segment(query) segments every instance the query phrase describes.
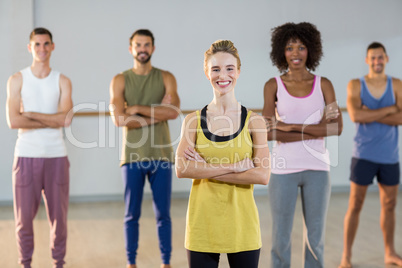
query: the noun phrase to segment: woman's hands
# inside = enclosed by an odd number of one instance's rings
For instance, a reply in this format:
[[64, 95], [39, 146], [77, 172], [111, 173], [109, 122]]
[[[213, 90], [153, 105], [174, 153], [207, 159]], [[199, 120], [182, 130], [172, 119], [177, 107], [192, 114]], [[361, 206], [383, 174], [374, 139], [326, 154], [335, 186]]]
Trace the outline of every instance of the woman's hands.
[[325, 108], [325, 117], [322, 118], [325, 119], [327, 123], [332, 121], [333, 120], [337, 119], [340, 115], [340, 112], [338, 106], [336, 102], [335, 102], [328, 104]]
[[[288, 124], [278, 120], [275, 116], [266, 116], [264, 117], [266, 124], [267, 132], [270, 132], [274, 130], [279, 130], [285, 132], [297, 131], [300, 132], [300, 128], [304, 130], [304, 126], [310, 125], [308, 124]], [[329, 104], [325, 107], [324, 114], [320, 122], [320, 123], [325, 125], [336, 121], [340, 115], [340, 111], [336, 102], [334, 102]], [[364, 106], [363, 109], [365, 108]]]
[[187, 160], [192, 161], [201, 162], [206, 163], [206, 161], [199, 155], [200, 154], [193, 149], [195, 148], [189, 147], [188, 148], [184, 150], [184, 155]]
[[266, 116], [264, 117], [266, 124], [267, 132], [269, 132], [275, 130], [280, 130], [285, 132], [289, 132], [292, 131], [292, 125], [284, 123], [284, 122], [277, 120], [278, 119], [274, 116], [270, 117]]

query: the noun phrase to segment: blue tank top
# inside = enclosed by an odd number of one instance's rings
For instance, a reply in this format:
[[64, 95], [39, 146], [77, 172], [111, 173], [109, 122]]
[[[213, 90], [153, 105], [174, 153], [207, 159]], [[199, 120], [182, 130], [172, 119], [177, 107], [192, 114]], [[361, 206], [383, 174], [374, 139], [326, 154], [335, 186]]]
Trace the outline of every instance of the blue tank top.
[[[354, 140], [355, 141], [354, 145], [353, 156], [360, 159], [363, 159], [378, 163], [387, 164], [393, 164], [399, 162], [398, 133], [398, 126], [392, 126], [376, 122], [371, 123], [356, 123], [356, 127], [357, 131]], [[392, 79], [389, 75], [387, 78], [387, 84], [384, 94], [379, 98], [374, 98], [369, 91], [366, 83], [364, 77], [360, 78], [361, 87], [361, 91], [360, 95], [362, 103], [370, 109], [377, 109], [396, 104], [395, 103], [395, 98], [392, 85]]]

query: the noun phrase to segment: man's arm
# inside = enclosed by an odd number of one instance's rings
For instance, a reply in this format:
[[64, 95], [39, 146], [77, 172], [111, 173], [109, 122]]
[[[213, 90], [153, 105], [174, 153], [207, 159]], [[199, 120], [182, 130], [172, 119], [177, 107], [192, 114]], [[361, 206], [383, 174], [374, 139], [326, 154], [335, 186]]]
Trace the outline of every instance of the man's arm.
[[111, 116], [113, 121], [116, 126], [121, 127], [125, 126], [129, 128], [141, 128], [159, 122], [159, 121], [153, 118], [143, 116], [126, 114], [125, 106], [126, 104], [124, 96], [125, 84], [124, 74], [118, 74], [112, 79], [110, 87], [110, 110]]
[[67, 127], [71, 124], [73, 116], [72, 88], [71, 80], [65, 76], [61, 74], [59, 83], [60, 91], [60, 98], [57, 113], [53, 114], [49, 114], [33, 112], [23, 112], [22, 115], [28, 118], [39, 122], [47, 126], [52, 128]]
[[147, 117], [151, 117], [156, 119], [160, 121], [165, 121], [177, 118], [180, 112], [180, 100], [177, 91], [177, 85], [175, 77], [171, 73], [166, 71], [162, 71], [162, 73], [165, 89], [165, 95], [160, 105], [152, 106], [141, 105], [137, 105], [131, 106], [126, 108], [126, 113], [133, 115], [138, 114]]
[[398, 79], [394, 78], [392, 80], [395, 98], [396, 102], [396, 106], [399, 108], [398, 112], [388, 115], [378, 120], [377, 121], [377, 122], [389, 125], [402, 125], [402, 81]]
[[19, 72], [10, 77], [7, 84], [7, 92], [6, 113], [8, 126], [12, 129], [17, 129], [21, 128], [25, 129], [46, 128], [48, 126], [38, 121], [30, 119], [22, 115], [21, 110], [22, 110], [21, 103], [22, 74]]
[[305, 140], [310, 139], [314, 139], [317, 138], [311, 135], [305, 134], [299, 132], [287, 132], [279, 130], [275, 128], [278, 122], [276, 118], [275, 108], [276, 106], [276, 102], [277, 84], [275, 78], [271, 78], [264, 86], [264, 105], [262, 113], [265, 119], [268, 133], [267, 138], [269, 140], [276, 140], [282, 142], [292, 142]]
[[347, 88], [347, 109], [350, 117], [353, 122], [358, 123], [371, 123], [379, 120], [385, 117], [398, 112], [398, 107], [395, 105], [385, 107], [378, 109], [373, 110], [369, 109], [365, 109], [362, 107], [362, 103], [360, 95], [360, 87], [361, 87], [359, 79], [354, 79], [349, 82]]

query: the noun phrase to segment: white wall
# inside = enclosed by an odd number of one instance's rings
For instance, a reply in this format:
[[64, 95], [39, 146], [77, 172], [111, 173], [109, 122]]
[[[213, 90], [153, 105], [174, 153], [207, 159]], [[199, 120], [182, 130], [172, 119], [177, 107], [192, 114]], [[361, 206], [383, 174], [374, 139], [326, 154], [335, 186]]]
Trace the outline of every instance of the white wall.
[[[402, 9], [402, 2], [398, 0], [389, 0], [384, 3], [377, 0], [334, 1], [302, 0], [275, 1], [271, 0], [194, 1], [176, 0], [172, 1], [152, 0], [139, 2], [126, 0], [115, 1], [105, 0], [92, 1], [86, 0], [55, 1], [45, 0], [25, 1], [2, 0], [0, 6], [1, 48], [0, 83], [3, 87], [0, 99], [5, 104], [5, 87], [8, 76], [31, 63], [31, 57], [26, 50], [29, 32], [35, 27], [44, 26], [52, 31], [56, 48], [52, 57], [52, 66], [72, 79], [74, 104], [96, 110], [105, 110], [109, 101], [109, 83], [115, 74], [132, 67], [132, 59], [128, 52], [128, 39], [132, 32], [139, 28], [150, 28], [156, 37], [156, 50], [152, 59], [153, 65], [170, 71], [176, 76], [183, 109], [199, 109], [212, 99], [212, 90], [203, 73], [203, 53], [216, 39], [231, 39], [238, 48], [242, 61], [242, 72], [236, 88], [237, 99], [249, 108], [263, 108], [262, 89], [266, 79], [279, 74], [269, 60], [271, 28], [289, 21], [297, 22], [308, 21], [316, 24], [322, 35], [324, 46], [324, 57], [316, 73], [327, 77], [333, 82], [340, 106], [345, 106], [347, 81], [368, 72], [364, 61], [366, 45], [375, 40], [383, 42], [390, 57], [387, 73], [402, 78], [402, 29], [402, 17], [398, 15]], [[71, 196], [122, 195], [122, 186], [119, 167], [119, 132], [112, 124], [109, 117], [76, 117], [67, 132], [68, 136], [67, 143], [71, 165]], [[348, 116], [344, 113], [344, 131], [341, 137], [328, 139], [333, 165], [331, 175], [333, 186], [347, 186], [354, 128]], [[11, 177], [12, 155], [17, 132], [6, 127], [4, 108], [0, 111], [1, 139], [4, 144], [0, 154], [0, 201], [12, 200]], [[189, 191], [190, 180], [179, 180], [174, 176], [173, 191], [177, 193]], [[179, 137], [181, 123], [179, 119], [170, 122], [172, 139]], [[83, 143], [92, 147], [91, 142], [97, 142], [93, 148], [81, 148]]]
[[17, 131], [8, 129], [6, 121], [5, 105], [6, 101], [6, 85], [9, 76], [21, 68], [30, 64], [32, 60], [27, 51], [27, 46], [29, 38], [29, 34], [33, 27], [33, 8], [32, 1], [26, 0], [0, 0], [0, 35], [1, 37], [0, 48], [0, 81], [1, 90], [0, 91], [0, 103], [4, 106], [0, 111], [0, 139], [1, 143], [0, 158], [0, 201], [8, 200], [12, 200], [11, 171], [13, 159], [13, 154]]

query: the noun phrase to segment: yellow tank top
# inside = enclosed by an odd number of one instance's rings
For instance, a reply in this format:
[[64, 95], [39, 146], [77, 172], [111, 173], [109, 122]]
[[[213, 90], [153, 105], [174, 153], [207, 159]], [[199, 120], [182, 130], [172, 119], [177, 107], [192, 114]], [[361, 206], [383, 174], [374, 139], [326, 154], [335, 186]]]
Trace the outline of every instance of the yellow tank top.
[[[185, 248], [192, 251], [222, 253], [231, 253], [261, 249], [261, 239], [259, 217], [253, 194], [254, 185], [244, 185], [221, 182], [213, 179], [194, 179], [190, 195], [187, 213], [185, 243]], [[240, 129], [232, 136], [217, 136], [209, 132], [206, 123], [206, 106], [200, 111], [196, 112], [198, 122], [196, 140], [196, 149], [207, 162], [212, 164], [227, 163], [234, 163], [242, 160], [247, 157], [251, 159], [253, 154], [252, 142], [248, 127], [251, 111], [247, 113], [247, 109], [242, 106], [242, 117]]]

